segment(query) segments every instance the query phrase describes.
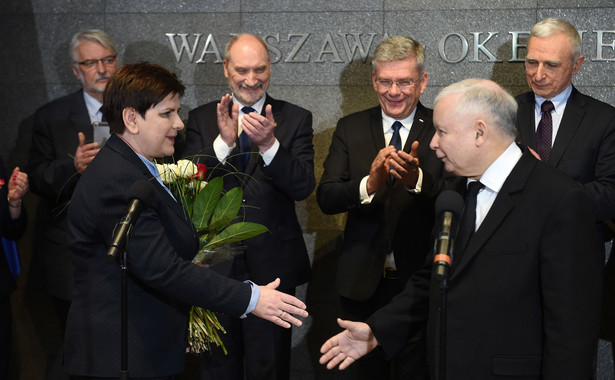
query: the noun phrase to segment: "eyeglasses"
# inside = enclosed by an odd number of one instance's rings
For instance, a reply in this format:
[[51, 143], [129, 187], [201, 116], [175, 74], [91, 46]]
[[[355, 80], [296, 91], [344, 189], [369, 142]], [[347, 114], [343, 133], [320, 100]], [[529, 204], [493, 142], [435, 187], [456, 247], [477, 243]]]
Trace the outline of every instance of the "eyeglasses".
[[377, 86], [381, 89], [385, 90], [389, 90], [393, 85], [394, 84], [401, 90], [407, 90], [411, 88], [416, 82], [412, 80], [393, 81], [391, 80], [376, 80]]
[[116, 63], [117, 58], [114, 54], [113, 56], [109, 56], [99, 59], [92, 59], [78, 62], [78, 61], [73, 62], [86, 68], [87, 69], [92, 69], [97, 66], [99, 61], [103, 63], [103, 65], [108, 66], [110, 66]]

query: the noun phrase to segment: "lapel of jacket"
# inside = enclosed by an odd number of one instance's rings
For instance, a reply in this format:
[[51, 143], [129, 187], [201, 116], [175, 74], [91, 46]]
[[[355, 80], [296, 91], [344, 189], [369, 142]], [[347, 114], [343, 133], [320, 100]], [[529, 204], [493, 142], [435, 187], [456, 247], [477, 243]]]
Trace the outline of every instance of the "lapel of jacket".
[[419, 138], [427, 129], [425, 121], [424, 120], [428, 117], [427, 112], [424, 106], [420, 102], [417, 104], [417, 108], [412, 125], [411, 124], [410, 132], [407, 139], [403, 149], [406, 152], [410, 152], [411, 145], [414, 141], [419, 140]]
[[369, 123], [369, 129], [372, 137], [371, 140], [374, 144], [376, 154], [383, 148], [385, 147], [385, 139], [383, 130], [382, 117], [382, 112], [379, 106], [369, 110], [369, 116], [370, 114]]
[[517, 119], [517, 127], [519, 135], [519, 142], [524, 145], [534, 149], [536, 148], [535, 131], [535, 98], [533, 92], [528, 92], [517, 97], [518, 106]]
[[571, 143], [578, 129], [585, 114], [585, 101], [576, 88], [573, 87], [572, 92], [567, 102], [549, 159], [549, 163], [553, 166], [557, 167], [563, 155], [568, 147]]
[[79, 132], [84, 133], [86, 142], [93, 142], [93, 129], [92, 125], [83, 94], [83, 90], [79, 90], [73, 94], [75, 100], [71, 102], [70, 117], [72, 123], [75, 129], [75, 135]]
[[480, 251], [484, 245], [497, 231], [499, 227], [511, 211], [515, 206], [515, 201], [511, 195], [522, 191], [529, 176], [534, 167], [537, 162], [526, 148], [522, 156], [505, 181], [494, 202], [483, 221], [476, 232], [469, 241], [465, 251], [457, 264], [453, 266], [453, 270], [451, 276], [451, 280], [464, 270]]
[[153, 177], [150, 171], [132, 149], [120, 138], [116, 135], [112, 134], [105, 144], [105, 145], [119, 153], [127, 161], [134, 165], [145, 177], [149, 179], [156, 192], [157, 196], [156, 198], [164, 203], [177, 214], [178, 218], [184, 221], [190, 228], [194, 228], [187, 212], [180, 201], [176, 201], [157, 180], [157, 179]]

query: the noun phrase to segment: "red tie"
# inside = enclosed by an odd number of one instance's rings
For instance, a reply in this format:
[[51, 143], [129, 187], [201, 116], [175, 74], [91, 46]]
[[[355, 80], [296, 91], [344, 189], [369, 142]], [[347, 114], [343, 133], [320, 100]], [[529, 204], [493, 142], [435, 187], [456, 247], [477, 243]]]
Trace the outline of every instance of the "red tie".
[[548, 161], [552, 146], [552, 118], [551, 113], [554, 109], [554, 105], [551, 101], [547, 100], [542, 103], [541, 108], [542, 116], [539, 122], [536, 132], [536, 150], [542, 161], [546, 162]]

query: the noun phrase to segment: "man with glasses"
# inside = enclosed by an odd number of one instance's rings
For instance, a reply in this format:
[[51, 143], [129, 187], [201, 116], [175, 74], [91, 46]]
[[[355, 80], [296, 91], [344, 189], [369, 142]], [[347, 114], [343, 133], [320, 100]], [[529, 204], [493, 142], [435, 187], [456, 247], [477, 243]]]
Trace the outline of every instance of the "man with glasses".
[[66, 240], [66, 208], [81, 174], [99, 151], [100, 146], [94, 141], [93, 123], [105, 121], [101, 109], [104, 90], [111, 75], [117, 70], [117, 55], [114, 41], [103, 30], [85, 30], [74, 35], [70, 43], [69, 51], [73, 73], [80, 82], [82, 88], [75, 92], [52, 101], [38, 109], [34, 116], [34, 126], [31, 150], [26, 172], [30, 175], [31, 190], [41, 197], [37, 214], [38, 236], [42, 237], [37, 243], [36, 249], [44, 259], [46, 286], [52, 297], [59, 319], [62, 330], [64, 330], [72, 293], [72, 266], [68, 256]]
[[[428, 146], [435, 130], [432, 124], [432, 110], [426, 108], [418, 101], [429, 81], [424, 65], [424, 48], [416, 41], [408, 37], [396, 36], [384, 39], [374, 51], [372, 80], [380, 105], [342, 118], [338, 122], [324, 167], [324, 173], [317, 191], [317, 200], [322, 211], [327, 214], [348, 213], [342, 250], [337, 270], [336, 287], [340, 297], [343, 318], [362, 321], [400, 292], [410, 275], [422, 265], [431, 246], [430, 235], [434, 220], [433, 203], [441, 182], [442, 164]], [[396, 378], [413, 379], [426, 378], [423, 333], [419, 331], [414, 335], [404, 351], [390, 363], [375, 353], [360, 360], [354, 378]]]

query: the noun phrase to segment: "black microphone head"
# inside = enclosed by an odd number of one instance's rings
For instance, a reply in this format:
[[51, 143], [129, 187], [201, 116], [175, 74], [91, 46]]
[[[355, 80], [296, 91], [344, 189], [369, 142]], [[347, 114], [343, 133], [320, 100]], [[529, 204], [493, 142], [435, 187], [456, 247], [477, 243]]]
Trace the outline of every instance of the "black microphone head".
[[134, 183], [128, 190], [125, 198], [129, 201], [135, 199], [137, 199], [141, 201], [145, 207], [151, 206], [155, 199], [155, 194], [154, 189], [152, 185], [149, 180], [142, 180]]
[[459, 217], [462, 211], [464, 206], [464, 202], [462, 196], [458, 193], [454, 191], [450, 190], [445, 190], [440, 194], [436, 200], [435, 205], [435, 210], [436, 216], [440, 216], [443, 212], [448, 211], [452, 212], [456, 216], [454, 217]]

